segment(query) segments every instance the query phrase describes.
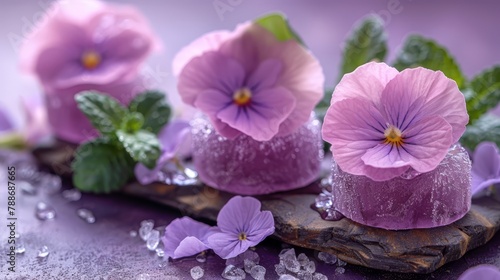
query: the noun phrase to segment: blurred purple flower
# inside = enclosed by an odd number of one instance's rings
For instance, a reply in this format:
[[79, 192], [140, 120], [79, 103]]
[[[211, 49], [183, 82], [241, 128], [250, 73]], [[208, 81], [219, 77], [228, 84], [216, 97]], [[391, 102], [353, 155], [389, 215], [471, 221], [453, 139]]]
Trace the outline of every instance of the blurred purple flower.
[[178, 90], [184, 102], [195, 107], [208, 116], [217, 131], [223, 136], [232, 139], [243, 133], [259, 141], [266, 141], [277, 135], [286, 135], [294, 131], [309, 119], [311, 111], [323, 95], [323, 86], [324, 78], [320, 64], [301, 44], [293, 40], [282, 42], [277, 40], [272, 33], [255, 23], [247, 23], [238, 26], [234, 32], [220, 31], [210, 33], [198, 39], [180, 51], [175, 58], [173, 65], [174, 74], [179, 75]]
[[472, 195], [476, 194], [482, 190], [500, 182], [500, 156], [498, 148], [495, 143], [489, 142], [481, 142], [476, 148], [472, 157]]
[[174, 259], [191, 256], [203, 251], [210, 249], [207, 243], [207, 237], [213, 233], [214, 228], [202, 223], [196, 221], [188, 217], [184, 217], [173, 220], [166, 228], [164, 236], [161, 238], [164, 246], [165, 255]]
[[467, 270], [460, 276], [458, 280], [492, 280], [500, 280], [500, 271], [496, 266], [492, 265], [478, 265]]
[[324, 119], [323, 138], [332, 144], [332, 152], [336, 162], [346, 172], [356, 175], [364, 175], [375, 181], [385, 181], [399, 176], [411, 167], [419, 172], [428, 172], [434, 169], [446, 155], [451, 145], [457, 141], [463, 133], [468, 120], [464, 97], [453, 80], [449, 79], [441, 71], [433, 71], [423, 68], [407, 69], [400, 72], [384, 63], [371, 62], [359, 67], [353, 72], [344, 76], [335, 89], [330, 106]]
[[260, 211], [261, 203], [256, 199], [252, 197], [247, 197], [235, 196], [229, 200], [225, 206], [219, 212], [217, 219], [218, 230], [208, 237], [208, 243], [215, 253], [224, 259], [231, 258], [245, 252], [248, 248], [256, 245], [274, 232], [274, 220], [270, 211]]
[[97, 135], [90, 124], [78, 109], [73, 98], [74, 94], [84, 90], [95, 90], [111, 95], [126, 105], [141, 89], [141, 81], [138, 75], [139, 67], [149, 53], [159, 47], [158, 41], [152, 32], [145, 18], [131, 6], [121, 6], [94, 0], [75, 0], [73, 1], [56, 1], [47, 15], [28, 37], [22, 46], [20, 55], [22, 68], [37, 76], [45, 92], [50, 124], [58, 137], [71, 142], [82, 142]]
[[48, 121], [47, 112], [40, 95], [36, 95], [28, 98], [22, 98], [22, 106], [26, 120], [26, 126], [24, 129], [24, 137], [26, 141], [29, 145], [34, 145], [47, 138], [51, 135], [51, 130]]
[[0, 132], [3, 132], [12, 130], [13, 128], [12, 124], [10, 120], [7, 116], [6, 112], [1, 108], [0, 109]]
[[158, 134], [159, 140], [162, 147], [162, 154], [157, 161], [156, 167], [151, 170], [142, 164], [137, 164], [134, 171], [137, 180], [144, 185], [160, 180], [161, 171], [165, 165], [169, 163], [174, 157], [187, 157], [191, 150], [185, 148], [190, 146], [190, 138], [191, 134], [189, 122], [182, 120], [175, 120], [168, 123]]

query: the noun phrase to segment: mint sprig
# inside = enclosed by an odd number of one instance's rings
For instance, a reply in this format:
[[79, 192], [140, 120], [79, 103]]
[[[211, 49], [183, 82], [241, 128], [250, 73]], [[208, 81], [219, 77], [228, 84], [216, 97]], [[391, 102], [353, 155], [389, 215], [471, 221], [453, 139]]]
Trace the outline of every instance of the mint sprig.
[[98, 193], [107, 193], [118, 190], [133, 177], [133, 169], [137, 163], [141, 163], [150, 169], [154, 168], [161, 151], [157, 133], [168, 123], [171, 109], [166, 102], [164, 94], [156, 91], [148, 91], [135, 97], [127, 107], [122, 106], [118, 101], [109, 96], [95, 92], [87, 91], [76, 95], [75, 99], [80, 109], [87, 117], [93, 125], [102, 135], [98, 138], [83, 144], [78, 148], [72, 166], [74, 172], [73, 183], [80, 190]]

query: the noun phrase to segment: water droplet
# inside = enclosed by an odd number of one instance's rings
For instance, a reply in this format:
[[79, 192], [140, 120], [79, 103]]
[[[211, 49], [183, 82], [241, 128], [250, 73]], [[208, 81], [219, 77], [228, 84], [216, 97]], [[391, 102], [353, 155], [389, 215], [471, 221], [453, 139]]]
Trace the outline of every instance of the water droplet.
[[76, 201], [80, 200], [80, 199], [82, 195], [80, 191], [76, 189], [69, 189], [71, 190], [66, 190], [62, 192], [62, 195], [66, 200], [71, 201]]
[[93, 223], [95, 222], [95, 218], [93, 214], [90, 210], [83, 208], [77, 210], [77, 215], [82, 219], [88, 223]]
[[23, 194], [30, 195], [35, 195], [37, 194], [37, 190], [33, 185], [28, 182], [24, 181], [18, 181], [16, 184], [21, 190]]
[[159, 257], [164, 257], [165, 255], [164, 250], [161, 248], [156, 248], [156, 255]]
[[15, 249], [15, 253], [18, 254], [22, 254], [24, 253], [26, 249], [25, 250], [24, 244], [19, 241], [16, 244]]
[[133, 230], [132, 229], [129, 233], [130, 237], [136, 237], [137, 235], [137, 231]]
[[191, 277], [196, 280], [202, 278], [204, 275], [204, 270], [200, 266], [196, 266], [192, 268], [191, 267], [190, 273]]
[[141, 222], [141, 226], [139, 230], [139, 234], [142, 240], [147, 241], [149, 237], [154, 226], [154, 221], [150, 220], [145, 220]]
[[38, 185], [41, 187], [44, 192], [51, 195], [52, 194], [58, 193], [60, 190], [62, 185], [60, 177], [50, 174], [43, 173], [39, 173], [39, 181]]
[[148, 238], [146, 242], [147, 248], [152, 251], [154, 251], [157, 247], [159, 243], [160, 239], [160, 232], [157, 230], [153, 229], [150, 233]]
[[50, 252], [49, 251], [48, 247], [44, 245], [38, 252], [38, 255], [36, 255], [40, 258], [44, 258], [48, 256]]
[[36, 206], [35, 214], [38, 219], [43, 221], [47, 220], [51, 220], [55, 218], [56, 214], [55, 209], [51, 206], [47, 204], [44, 202], [38, 202]]
[[199, 263], [203, 263], [206, 262], [207, 258], [206, 260], [206, 254], [203, 252], [199, 254], [196, 257], [196, 261], [201, 262]]

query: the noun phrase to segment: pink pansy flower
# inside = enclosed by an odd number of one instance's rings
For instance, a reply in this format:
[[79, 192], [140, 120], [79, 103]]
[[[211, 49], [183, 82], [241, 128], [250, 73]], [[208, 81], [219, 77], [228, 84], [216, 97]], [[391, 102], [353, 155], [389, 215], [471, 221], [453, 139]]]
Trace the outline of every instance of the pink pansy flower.
[[173, 120], [166, 125], [159, 133], [158, 136], [162, 149], [162, 154], [157, 161], [156, 167], [151, 170], [142, 164], [140, 163], [136, 165], [134, 172], [137, 179], [141, 184], [145, 185], [160, 180], [161, 171], [173, 158], [177, 156], [181, 158], [189, 155], [191, 150], [186, 147], [190, 147], [191, 127], [187, 121], [181, 120]]
[[433, 71], [423, 68], [407, 69], [400, 72], [384, 63], [371, 62], [359, 67], [351, 73], [344, 76], [335, 89], [330, 106], [325, 117], [322, 133], [324, 139], [332, 144], [331, 149], [335, 160], [341, 169], [354, 175], [364, 175], [376, 181], [385, 181], [399, 176], [410, 168], [422, 173], [431, 171], [440, 163], [453, 143], [457, 142], [463, 133], [468, 120], [464, 97], [453, 80], [449, 79], [441, 71]]
[[472, 159], [472, 168], [471, 172], [472, 178], [472, 195], [475, 195], [479, 193], [483, 190], [496, 184], [500, 184], [500, 154], [498, 148], [496, 144], [492, 142], [481, 142], [476, 148], [473, 154]]
[[275, 135], [282, 136], [291, 133], [308, 120], [312, 110], [322, 97], [324, 77], [318, 61], [299, 43], [293, 40], [278, 41], [272, 33], [255, 23], [246, 23], [237, 27], [234, 32], [222, 31], [209, 33], [181, 50], [174, 60], [173, 66], [174, 74], [178, 74], [178, 90], [184, 102], [195, 107], [208, 116], [218, 133], [227, 138], [232, 139], [243, 133], [258, 141], [270, 140]]
[[229, 200], [225, 206], [220, 211], [217, 218], [218, 231], [208, 236], [208, 243], [215, 253], [224, 259], [228, 259], [243, 253], [250, 247], [257, 245], [268, 236], [274, 233], [274, 220], [270, 211], [260, 211], [261, 203], [256, 199], [252, 197], [247, 197], [235, 196]]
[[50, 124], [58, 137], [71, 142], [80, 142], [92, 138], [96, 134], [84, 116], [78, 109], [73, 98], [76, 93], [85, 90], [95, 90], [111, 95], [124, 104], [128, 103], [142, 88], [142, 82], [138, 74], [140, 66], [150, 52], [159, 48], [159, 44], [144, 17], [132, 7], [109, 4], [96, 0], [56, 1], [50, 11], [24, 42], [20, 53], [21, 65], [23, 69], [37, 76], [45, 91]]
[[165, 255], [174, 259], [191, 256], [203, 251], [210, 249], [207, 240], [208, 236], [213, 233], [214, 228], [202, 223], [196, 221], [188, 217], [184, 217], [173, 220], [166, 228], [164, 236], [161, 238], [164, 246]]

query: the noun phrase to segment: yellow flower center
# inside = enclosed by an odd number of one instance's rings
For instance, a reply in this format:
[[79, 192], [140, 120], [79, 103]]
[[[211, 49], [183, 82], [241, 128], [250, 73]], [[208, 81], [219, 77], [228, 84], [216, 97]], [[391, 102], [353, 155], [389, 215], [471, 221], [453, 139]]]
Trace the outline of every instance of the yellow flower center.
[[401, 131], [397, 128], [391, 125], [384, 131], [384, 134], [385, 138], [384, 143], [388, 144], [395, 145], [398, 147], [402, 145], [404, 143]]
[[100, 63], [101, 62], [101, 58], [100, 54], [94, 51], [86, 51], [82, 54], [81, 58], [81, 62], [83, 66], [87, 69], [91, 70], [96, 68]]
[[248, 105], [251, 101], [252, 94], [251, 90], [245, 87], [246, 88], [242, 88], [235, 91], [233, 95], [233, 99], [234, 103], [240, 106], [243, 106]]
[[242, 232], [241, 232], [238, 237], [239, 240], [242, 241], [247, 239], [247, 237], [246, 233]]

